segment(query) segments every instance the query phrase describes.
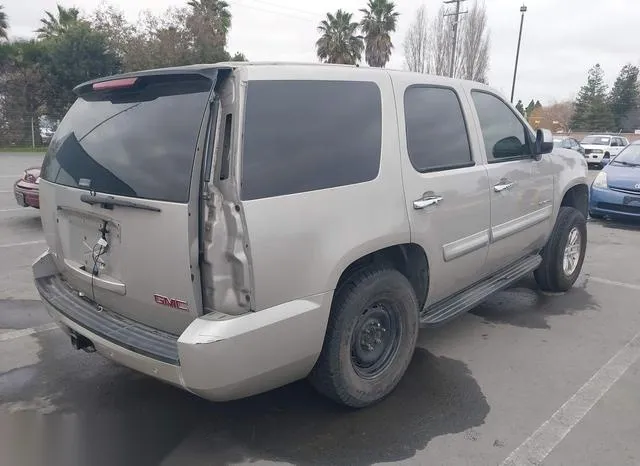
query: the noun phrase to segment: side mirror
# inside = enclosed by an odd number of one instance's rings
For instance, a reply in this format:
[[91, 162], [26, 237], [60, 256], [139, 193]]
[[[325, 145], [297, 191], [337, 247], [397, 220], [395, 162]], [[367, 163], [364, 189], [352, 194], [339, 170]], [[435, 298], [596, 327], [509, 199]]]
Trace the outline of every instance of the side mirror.
[[552, 152], [554, 144], [553, 143], [553, 136], [551, 131], [547, 129], [538, 129], [536, 133], [535, 150], [535, 155], [539, 156], [543, 154], [550, 153]]

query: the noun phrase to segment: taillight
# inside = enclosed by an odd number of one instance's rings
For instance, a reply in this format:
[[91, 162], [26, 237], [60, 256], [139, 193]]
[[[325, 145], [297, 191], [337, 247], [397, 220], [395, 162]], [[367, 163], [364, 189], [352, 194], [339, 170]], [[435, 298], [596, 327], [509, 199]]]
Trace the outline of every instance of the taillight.
[[108, 90], [124, 88], [132, 87], [137, 81], [137, 77], [133, 77], [131, 78], [124, 78], [105, 81], [95, 83], [91, 86], [93, 90]]

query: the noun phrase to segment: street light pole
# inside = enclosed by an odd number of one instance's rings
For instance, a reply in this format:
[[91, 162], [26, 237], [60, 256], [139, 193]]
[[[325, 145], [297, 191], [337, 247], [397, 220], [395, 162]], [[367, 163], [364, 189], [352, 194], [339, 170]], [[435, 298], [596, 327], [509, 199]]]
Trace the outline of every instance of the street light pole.
[[514, 97], [516, 79], [518, 64], [519, 56], [521, 41], [523, 26], [524, 19], [524, 15], [528, 8], [523, 4], [520, 9], [521, 14], [521, 18], [519, 34], [517, 48], [515, 64], [514, 71], [512, 86], [511, 95], [511, 103], [513, 103]]

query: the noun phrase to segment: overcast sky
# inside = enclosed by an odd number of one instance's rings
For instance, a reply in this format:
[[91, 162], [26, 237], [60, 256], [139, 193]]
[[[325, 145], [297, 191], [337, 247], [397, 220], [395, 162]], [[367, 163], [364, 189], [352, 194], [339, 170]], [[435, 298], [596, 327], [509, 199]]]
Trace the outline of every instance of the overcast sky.
[[[516, 92], [516, 98], [527, 102], [533, 98], [546, 103], [573, 97], [586, 79], [587, 70], [596, 63], [602, 64], [608, 85], [612, 84], [621, 67], [626, 63], [640, 64], [640, 37], [638, 33], [640, 14], [636, 0], [526, 0], [528, 11], [525, 18]], [[317, 61], [315, 54], [316, 27], [326, 12], [341, 8], [354, 13], [355, 19], [360, 19], [359, 9], [365, 5], [366, 0], [326, 0], [322, 2], [307, 0], [228, 0], [233, 17], [228, 46], [230, 53], [241, 51], [251, 60]], [[510, 92], [520, 18], [520, 2], [516, 0], [486, 0], [491, 36], [489, 83], [508, 97]], [[10, 37], [32, 36], [45, 10], [55, 11], [56, 0], [1, 0], [9, 17]], [[403, 68], [402, 39], [419, 6], [424, 3], [430, 16], [436, 15], [441, 0], [396, 0], [397, 9], [400, 13], [397, 32], [392, 37], [395, 49], [388, 67]], [[187, 0], [110, 0], [111, 4], [122, 10], [133, 21], [144, 8], [159, 13], [170, 6], [183, 6]], [[76, 6], [87, 14], [101, 4], [100, 0], [57, 0], [65, 6]]]

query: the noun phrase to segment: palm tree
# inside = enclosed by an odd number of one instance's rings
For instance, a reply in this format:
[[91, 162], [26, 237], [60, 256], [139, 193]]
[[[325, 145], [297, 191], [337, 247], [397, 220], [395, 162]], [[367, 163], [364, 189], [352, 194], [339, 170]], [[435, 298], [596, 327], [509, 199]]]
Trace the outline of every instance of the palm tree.
[[390, 33], [395, 31], [399, 13], [394, 11], [395, 4], [387, 0], [369, 0], [366, 9], [359, 10], [364, 14], [361, 24], [362, 31], [365, 35], [366, 48], [365, 53], [366, 62], [373, 67], [384, 67], [390, 58], [393, 46], [390, 36]]
[[223, 0], [190, 0], [187, 4], [194, 9], [194, 12], [211, 19], [220, 25], [220, 32], [226, 36], [231, 26], [231, 14], [229, 10], [229, 4]]
[[45, 11], [46, 17], [41, 19], [43, 26], [35, 31], [40, 39], [46, 39], [59, 36], [68, 30], [70, 27], [79, 22], [79, 9], [72, 7], [67, 9], [59, 4], [57, 6], [57, 17], [49, 11]]
[[0, 39], [8, 39], [8, 32], [7, 34], [8, 26], [8, 18], [5, 12], [3, 11], [4, 7], [3, 5], [0, 5]]
[[317, 55], [324, 63], [355, 64], [360, 61], [364, 47], [363, 36], [357, 35], [358, 23], [351, 21], [352, 14], [339, 9], [334, 15], [327, 13], [326, 19], [322, 21], [318, 27], [318, 31], [322, 34], [316, 43]]

